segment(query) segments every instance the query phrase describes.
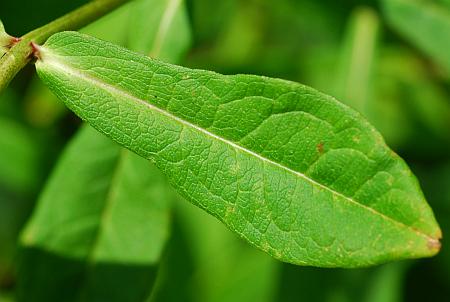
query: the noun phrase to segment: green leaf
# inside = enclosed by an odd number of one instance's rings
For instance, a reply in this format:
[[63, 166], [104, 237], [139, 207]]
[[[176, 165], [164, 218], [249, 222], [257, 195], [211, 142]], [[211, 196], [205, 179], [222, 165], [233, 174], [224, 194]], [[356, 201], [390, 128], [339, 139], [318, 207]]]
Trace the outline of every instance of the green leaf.
[[394, 263], [382, 266], [378, 270], [374, 272], [372, 279], [369, 285], [370, 286], [366, 286], [367, 293], [366, 294], [365, 302], [377, 302], [381, 301], [386, 302], [391, 302], [404, 301], [402, 294], [402, 289], [406, 270], [411, 263]]
[[15, 120], [0, 116], [0, 231], [0, 292], [2, 288], [9, 288], [14, 281], [13, 277], [15, 269], [14, 262], [16, 247], [16, 240], [22, 226], [32, 207], [32, 195], [42, 172], [40, 150], [38, 142], [32, 134], [30, 130]]
[[191, 42], [191, 34], [184, 0], [140, 0], [135, 2], [132, 12], [131, 25], [133, 29], [130, 34], [129, 48], [135, 51], [170, 62], [179, 62], [189, 47]]
[[25, 95], [23, 98], [25, 116], [28, 123], [37, 128], [49, 128], [54, 125], [67, 115], [68, 110], [46, 86], [42, 84], [42, 83], [37, 76], [30, 81], [29, 86]]
[[[73, 300], [86, 298], [113, 301], [137, 301], [150, 292], [156, 271], [156, 267], [168, 236], [170, 191], [159, 171], [143, 159], [128, 152], [126, 156], [121, 156], [122, 148], [108, 138], [100, 135], [90, 127], [85, 127], [70, 144], [64, 153], [39, 200], [37, 209], [22, 235], [21, 242], [25, 248], [22, 265], [19, 295], [23, 301], [58, 301], [73, 296]], [[126, 291], [122, 290], [123, 286], [127, 287]]]
[[401, 34], [407, 38], [416, 46], [445, 68], [447, 72], [450, 72], [450, 6], [443, 3], [439, 4], [435, 1], [413, 0], [382, 0], [384, 12], [389, 23]]
[[39, 177], [40, 164], [39, 151], [39, 147], [38, 143], [27, 128], [14, 120], [7, 118], [0, 117], [0, 184], [10, 190], [28, 193], [32, 192], [36, 185], [36, 181]]
[[[135, 16], [130, 15], [135, 1], [127, 3], [108, 14], [83, 28], [80, 32], [82, 32], [110, 42], [124, 46], [128, 45], [127, 44], [128, 36], [130, 35], [132, 30], [129, 25], [130, 19]], [[148, 2], [154, 0], [142, 0]]]
[[376, 68], [375, 94], [369, 104], [367, 111], [368, 117], [383, 134], [386, 140], [394, 147], [407, 152], [409, 156], [420, 157], [426, 160], [435, 157], [446, 156], [450, 149], [450, 136], [448, 135], [450, 127], [450, 107], [447, 94], [443, 85], [434, 79], [434, 73], [424, 61], [413, 52], [402, 47], [392, 47], [382, 50]]
[[206, 213], [181, 199], [176, 205], [177, 218], [188, 239], [190, 249], [195, 261], [195, 270], [191, 279], [190, 286], [194, 294], [193, 301], [229, 302], [238, 301], [273, 301], [273, 297], [276, 290], [275, 286], [278, 280], [278, 274], [279, 262], [258, 250], [248, 245], [243, 245], [241, 240], [227, 229], [224, 225]]
[[377, 46], [379, 27], [379, 22], [377, 14], [372, 9], [364, 7], [360, 7], [353, 12], [350, 19], [344, 44], [342, 50], [338, 72], [336, 79], [336, 92], [334, 95], [351, 107], [357, 110], [367, 116], [367, 104], [371, 96], [371, 86], [373, 79], [373, 68]]
[[246, 240], [280, 260], [302, 265], [355, 267], [375, 264], [396, 259], [433, 256], [439, 249], [440, 230], [429, 207], [423, 197], [416, 180], [404, 162], [386, 146], [378, 132], [357, 113], [334, 99], [306, 86], [282, 80], [249, 75], [225, 76], [207, 71], [188, 69], [145, 57], [101, 40], [73, 32], [66, 32], [53, 35], [40, 50], [41, 59], [36, 64], [39, 76], [67, 106], [97, 129], [143, 157], [155, 162], [184, 197], [218, 218]]
[[[112, 301], [142, 301], [143, 297], [148, 296], [154, 283], [156, 272], [169, 232], [168, 216], [170, 211], [168, 202], [172, 195], [164, 177], [153, 165], [131, 152], [119, 146], [96, 131], [83, 128], [75, 138], [59, 165], [59, 169], [73, 172], [65, 173], [56, 171], [39, 203], [38, 210], [24, 235], [27, 250], [23, 262], [21, 293], [24, 300], [39, 297], [44, 301], [52, 300], [50, 295], [54, 294], [53, 300], [60, 300], [69, 291], [82, 300], [98, 299]], [[128, 30], [124, 28], [131, 8], [135, 8], [131, 3], [85, 28], [84, 30], [104, 39], [125, 43]], [[53, 278], [39, 278], [39, 284], [29, 277], [52, 270]], [[80, 282], [70, 287], [57, 285], [64, 284], [76, 276], [80, 276]], [[78, 225], [84, 226], [87, 219], [91, 225], [85, 230], [76, 230], [75, 236], [71, 230]], [[177, 44], [183, 51], [188, 47], [189, 43]], [[48, 217], [58, 217], [53, 224], [48, 224]], [[38, 237], [27, 244], [27, 236]], [[89, 187], [93, 187], [95, 194], [89, 194]], [[68, 202], [62, 195], [71, 194]], [[79, 182], [79, 187], [73, 187], [72, 182]], [[153, 3], [155, 0], [144, 0], [144, 3]], [[135, 38], [147, 38], [137, 34]], [[79, 253], [72, 255], [78, 249], [82, 249]], [[85, 214], [93, 210], [96, 214]], [[52, 291], [46, 288], [60, 288]], [[184, 9], [184, 5], [180, 5], [178, 9]], [[64, 236], [57, 232], [59, 228]], [[123, 290], [122, 286], [127, 286], [127, 290]], [[65, 221], [72, 221], [67, 226]], [[96, 240], [91, 239], [95, 234]]]
[[174, 204], [174, 222], [173, 235], [159, 273], [157, 285], [152, 293], [152, 301], [205, 301], [221, 302], [232, 301], [272, 301], [278, 282], [278, 269], [281, 263], [276, 261], [268, 255], [243, 242], [220, 222], [200, 209], [179, 198]]
[[278, 291], [278, 295], [274, 301], [284, 301], [288, 302], [301, 301], [334, 302], [338, 301], [391, 302], [402, 301], [401, 296], [406, 268], [411, 262], [402, 261], [370, 268], [347, 270], [335, 270], [300, 267], [284, 264], [282, 268], [280, 287]]

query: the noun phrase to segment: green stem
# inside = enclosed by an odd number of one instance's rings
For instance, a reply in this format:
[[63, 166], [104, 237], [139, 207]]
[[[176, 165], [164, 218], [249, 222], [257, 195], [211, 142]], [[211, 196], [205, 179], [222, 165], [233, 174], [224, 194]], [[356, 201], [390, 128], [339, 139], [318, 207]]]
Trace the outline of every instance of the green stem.
[[32, 48], [29, 43], [33, 42], [39, 44], [43, 43], [52, 35], [57, 32], [68, 30], [76, 30], [92, 22], [130, 0], [95, 0], [51, 22], [24, 35], [19, 43], [15, 44], [0, 60], [0, 93], [9, 83], [20, 70], [31, 60]]

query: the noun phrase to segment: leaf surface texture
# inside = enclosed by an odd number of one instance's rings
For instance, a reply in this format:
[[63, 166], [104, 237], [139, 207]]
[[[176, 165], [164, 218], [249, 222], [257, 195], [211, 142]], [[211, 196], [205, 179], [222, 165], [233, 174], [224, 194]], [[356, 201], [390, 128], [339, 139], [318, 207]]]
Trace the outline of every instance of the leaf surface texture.
[[254, 245], [283, 261], [306, 265], [354, 267], [370, 265], [395, 259], [429, 256], [438, 252], [440, 230], [415, 178], [404, 162], [386, 146], [381, 136], [361, 115], [332, 98], [313, 89], [293, 82], [250, 75], [225, 76], [208, 71], [188, 69], [142, 56], [112, 44], [72, 31], [53, 35], [41, 49], [41, 58], [36, 65], [39, 76], [68, 107], [98, 130], [143, 157], [155, 162], [182, 195], [221, 220], [231, 229]]

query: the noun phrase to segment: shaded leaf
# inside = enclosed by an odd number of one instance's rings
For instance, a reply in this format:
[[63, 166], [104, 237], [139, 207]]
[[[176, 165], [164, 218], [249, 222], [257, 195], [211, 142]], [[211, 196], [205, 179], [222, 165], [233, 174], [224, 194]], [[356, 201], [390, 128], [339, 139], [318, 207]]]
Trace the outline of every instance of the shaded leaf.
[[376, 12], [369, 8], [362, 7], [355, 10], [350, 17], [347, 34], [342, 50], [338, 72], [336, 79], [337, 79], [335, 96], [351, 107], [357, 110], [367, 116], [367, 104], [372, 96], [373, 67], [377, 50], [377, 46], [379, 31], [379, 20]]
[[189, 281], [193, 301], [229, 302], [238, 301], [272, 301], [278, 281], [278, 273], [279, 263], [272, 258], [251, 246], [247, 245], [234, 234], [229, 231], [225, 226], [211, 216], [181, 199], [176, 205], [177, 216], [189, 242], [191, 252], [194, 259], [195, 269]]
[[132, 30], [129, 37], [129, 48], [135, 51], [170, 62], [179, 62], [186, 52], [191, 42], [191, 33], [186, 9], [184, 0], [162, 0], [157, 1], [153, 0], [140, 0], [135, 2], [132, 13], [131, 24]]
[[444, 4], [440, 4], [435, 1], [413, 0], [383, 0], [382, 2], [385, 15], [391, 25], [417, 47], [428, 55], [438, 63], [443, 65], [447, 72], [450, 72], [450, 6]]
[[36, 65], [39, 76], [70, 108], [97, 129], [142, 156], [155, 162], [184, 197], [218, 218], [246, 240], [280, 260], [299, 264], [352, 267], [369, 265], [396, 259], [433, 256], [439, 249], [440, 230], [417, 184], [406, 164], [385, 145], [380, 135], [358, 114], [334, 99], [305, 86], [281, 80], [248, 75], [226, 76], [207, 71], [193, 70], [150, 59], [106, 42], [73, 32], [65, 32], [52, 36], [40, 51], [41, 58]]
[[0, 117], [0, 183], [5, 187], [11, 190], [21, 192], [32, 192], [36, 185], [36, 181], [38, 178], [40, 165], [39, 148], [38, 143], [27, 128], [14, 120], [7, 118]]
[[42, 167], [40, 165], [40, 152], [38, 144], [23, 126], [13, 121], [6, 121], [6, 119], [0, 117], [0, 165], [2, 165], [0, 171], [0, 291], [5, 288], [10, 290], [14, 284], [15, 277], [16, 247], [17, 237], [31, 210], [33, 205], [33, 194], [37, 184], [41, 176]]
[[43, 128], [53, 126], [67, 114], [68, 110], [56, 97], [36, 76], [32, 79], [28, 90], [24, 97], [24, 112], [27, 122], [33, 126], [39, 128]]
[[368, 287], [367, 288], [367, 292], [364, 301], [369, 302], [397, 302], [404, 301], [402, 292], [404, 287], [404, 281], [406, 269], [410, 266], [410, 263], [393, 263], [381, 267], [372, 274], [372, 278]]
[[420, 156], [422, 158], [440, 157], [448, 155], [450, 138], [448, 134], [450, 130], [450, 106], [445, 89], [435, 80], [425, 64], [415, 54], [408, 50], [400, 47], [386, 48], [381, 52], [376, 72], [375, 94], [368, 108], [370, 119], [382, 132], [390, 143], [398, 149], [407, 150], [410, 155]]
[[[22, 294], [29, 292], [30, 296], [39, 296], [42, 300], [61, 299], [71, 299], [67, 292], [72, 292], [75, 300], [142, 301], [149, 296], [154, 283], [157, 269], [169, 232], [169, 202], [171, 195], [165, 179], [155, 167], [135, 154], [117, 145], [92, 129], [82, 129], [73, 142], [66, 156], [60, 164], [64, 170], [75, 170], [71, 175], [55, 172], [56, 174], [46, 190], [54, 192], [41, 198], [38, 210], [31, 224], [36, 230], [29, 227], [25, 235], [36, 232], [37, 236], [45, 236], [27, 245], [27, 250], [24, 254], [22, 281]], [[128, 27], [128, 17], [135, 4], [130, 3], [112, 14], [100, 19], [83, 30], [100, 37], [125, 44], [132, 28]], [[83, 226], [86, 218], [97, 228], [91, 227], [86, 231], [78, 231], [79, 237], [70, 233], [72, 226], [68, 225], [63, 239], [56, 230], [59, 223], [65, 226], [65, 220], [70, 220], [74, 227], [78, 225]], [[54, 278], [41, 278], [43, 283], [33, 285], [33, 290], [28, 290], [31, 275], [43, 273], [37, 264], [53, 268]], [[58, 215], [59, 207], [65, 207], [69, 217], [63, 217], [54, 224], [45, 224], [49, 216]], [[98, 194], [84, 196], [91, 186], [95, 190], [102, 185], [109, 184]], [[70, 194], [72, 199], [70, 205], [58, 194]], [[55, 296], [51, 298], [48, 287], [58, 287], [61, 291], [54, 291]], [[75, 247], [87, 249], [76, 255], [71, 254]], [[84, 212], [96, 204], [95, 215]], [[72, 278], [78, 279], [70, 289], [66, 284]], [[83, 187], [75, 188], [69, 184], [77, 180]], [[52, 243], [59, 240], [57, 251], [52, 249]], [[177, 44], [184, 51], [189, 43]], [[108, 169], [99, 175], [92, 171], [102, 171], [104, 165]], [[154, 0], [144, 0], [144, 4], [154, 3]], [[110, 158], [98, 156], [100, 154], [110, 154]], [[147, 37], [135, 35], [135, 39], [143, 39]], [[141, 34], [150, 34], [153, 29], [149, 26], [150, 30]], [[105, 223], [109, 216], [111, 221]], [[178, 9], [185, 8], [181, 4]], [[27, 300], [28, 295], [21, 298]]]
[[[133, 3], [127, 3], [122, 6], [83, 28], [80, 32], [82, 32], [99, 38], [119, 45], [126, 46], [128, 41], [128, 37], [131, 33], [132, 29], [129, 25], [131, 18], [137, 18], [132, 14]], [[151, 2], [154, 0], [142, 0], [147, 2]]]
[[[22, 301], [50, 301], [54, 300], [75, 301], [86, 299], [107, 299], [111, 301], [137, 301], [149, 293], [155, 274], [155, 267], [158, 262], [168, 235], [169, 216], [168, 212], [170, 193], [158, 170], [143, 159], [135, 156], [119, 156], [123, 149], [107, 138], [100, 135], [90, 127], [85, 127], [70, 144], [64, 153], [40, 198], [37, 209], [22, 235], [22, 245], [26, 248], [23, 259], [19, 295]], [[140, 173], [136, 173], [136, 167], [146, 166]], [[120, 290], [119, 284], [130, 288], [126, 291]], [[43, 277], [51, 271], [51, 278]], [[138, 238], [151, 238], [144, 242]]]
[[402, 301], [401, 294], [406, 266], [404, 262], [387, 264], [376, 267], [352, 270], [344, 270], [338, 269], [334, 270], [322, 269], [317, 269], [305, 267], [297, 267], [287, 264], [283, 264], [280, 284], [276, 301], [294, 302], [295, 301], [325, 302], [346, 301], [361, 301], [398, 302]]

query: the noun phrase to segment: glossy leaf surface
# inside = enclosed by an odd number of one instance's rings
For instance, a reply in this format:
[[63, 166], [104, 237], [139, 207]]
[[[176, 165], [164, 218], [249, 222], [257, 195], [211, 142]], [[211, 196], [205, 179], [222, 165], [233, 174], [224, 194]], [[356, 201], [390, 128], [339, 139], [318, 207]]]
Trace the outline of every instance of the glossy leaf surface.
[[145, 57], [106, 42], [73, 32], [54, 34], [40, 50], [40, 59], [36, 65], [39, 76], [71, 109], [98, 130], [145, 158], [154, 161], [184, 197], [223, 221], [227, 226], [254, 245], [283, 261], [304, 265], [353, 267], [370, 265], [395, 259], [433, 256], [439, 249], [440, 230], [429, 207], [425, 201], [416, 180], [404, 162], [386, 146], [378, 132], [356, 112], [332, 98], [303, 85], [278, 79], [247, 75], [225, 76], [207, 71], [188, 69]]

